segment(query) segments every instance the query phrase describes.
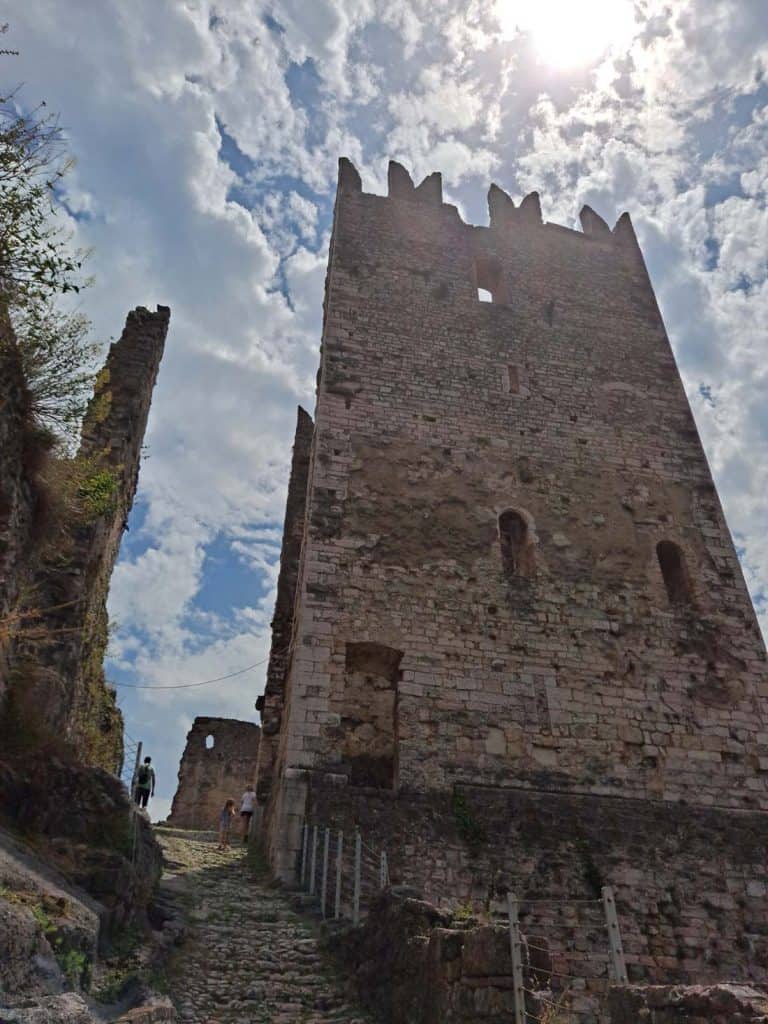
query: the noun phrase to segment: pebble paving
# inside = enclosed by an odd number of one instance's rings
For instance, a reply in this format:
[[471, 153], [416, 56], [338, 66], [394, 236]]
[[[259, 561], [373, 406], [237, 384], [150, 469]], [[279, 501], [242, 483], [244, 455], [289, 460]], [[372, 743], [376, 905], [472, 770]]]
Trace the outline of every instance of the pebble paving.
[[374, 1018], [350, 1001], [349, 983], [319, 947], [317, 924], [293, 908], [290, 896], [271, 886], [267, 877], [253, 872], [247, 861], [245, 847], [234, 843], [230, 850], [218, 852], [215, 835], [157, 827], [156, 835], [163, 847], [166, 859], [164, 882], [174, 887], [187, 908], [188, 932], [169, 969], [169, 993], [178, 1010], [180, 1024], [375, 1024]]

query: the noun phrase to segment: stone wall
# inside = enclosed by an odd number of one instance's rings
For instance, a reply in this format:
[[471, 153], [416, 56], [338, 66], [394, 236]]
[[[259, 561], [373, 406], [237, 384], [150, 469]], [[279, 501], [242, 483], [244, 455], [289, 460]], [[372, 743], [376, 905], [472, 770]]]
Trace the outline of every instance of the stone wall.
[[[384, 775], [393, 789], [429, 791], [470, 784], [540, 788], [744, 809], [768, 807], [765, 649], [631, 223], [625, 213], [612, 230], [588, 207], [582, 211], [583, 232], [543, 223], [535, 192], [518, 207], [495, 186], [489, 193], [490, 227], [465, 225], [454, 207], [441, 202], [439, 176], [431, 176], [417, 190], [401, 167], [391, 164], [389, 197], [364, 194], [355, 168], [342, 160], [327, 283], [322, 354], [292, 652], [286, 677], [276, 771], [301, 800], [296, 772], [323, 771], [363, 784], [370, 780], [354, 761], [362, 728], [389, 765]], [[267, 833], [271, 862], [291, 868], [301, 807], [274, 788]], [[354, 643], [375, 646], [382, 665], [397, 663], [395, 680], [376, 670], [359, 677], [348, 652]], [[387, 726], [359, 696], [366, 680], [380, 707]], [[478, 287], [493, 293], [493, 303], [478, 301]]]
[[514, 1011], [514, 1001], [508, 929], [504, 927], [480, 924], [471, 920], [458, 921], [424, 901], [389, 894], [378, 899], [362, 928], [330, 937], [329, 945], [354, 973], [354, 980], [360, 996], [384, 1021], [399, 1024], [508, 1024]]
[[[351, 837], [358, 826], [368, 849], [386, 849], [392, 884], [406, 886], [445, 909], [463, 906], [473, 913], [503, 913], [508, 890], [520, 898], [522, 932], [535, 946], [546, 949], [550, 967], [566, 975], [607, 977], [608, 945], [600, 891], [605, 884], [614, 889], [629, 977], [631, 982], [703, 984], [729, 980], [768, 985], [768, 869], [764, 854], [768, 841], [768, 816], [759, 812], [727, 811], [654, 801], [539, 791], [460, 787], [453, 793], [412, 793], [356, 788], [321, 777], [309, 782], [308, 821], [344, 831], [349, 855], [345, 873], [351, 878]], [[363, 893], [375, 882], [377, 865], [369, 862]]]
[[[110, 578], [136, 491], [143, 438], [169, 321], [169, 309], [160, 306], [154, 314], [140, 307], [129, 313], [121, 338], [111, 347], [86, 414], [77, 460], [47, 464], [51, 504], [44, 532], [29, 548], [24, 568], [29, 586], [23, 602], [16, 610], [29, 616], [12, 639], [8, 674], [16, 719], [24, 718], [42, 733], [69, 745], [80, 761], [118, 772], [122, 759], [122, 723], [113, 692], [106, 686], [102, 665], [108, 637], [106, 602]], [[28, 527], [28, 517], [17, 517], [17, 540]]]
[[609, 1024], [635, 1024], [639, 1021], [649, 1021], [653, 1024], [704, 1024], [764, 1024], [768, 1019], [768, 996], [748, 986], [720, 985], [716, 986], [673, 986], [614, 988], [609, 997]]
[[275, 609], [271, 625], [272, 641], [264, 694], [259, 697], [256, 706], [261, 713], [262, 731], [259, 747], [258, 788], [259, 803], [264, 806], [269, 800], [277, 752], [277, 737], [281, 727], [285, 693], [285, 682], [293, 633], [294, 613], [300, 556], [305, 523], [304, 518], [313, 430], [312, 418], [300, 407], [298, 411], [285, 513]]
[[239, 813], [241, 796], [248, 785], [255, 781], [261, 729], [253, 723], [212, 717], [197, 717], [188, 735], [179, 770], [179, 781], [167, 823], [178, 827], [204, 830], [217, 828], [219, 815], [227, 799], [234, 799]]

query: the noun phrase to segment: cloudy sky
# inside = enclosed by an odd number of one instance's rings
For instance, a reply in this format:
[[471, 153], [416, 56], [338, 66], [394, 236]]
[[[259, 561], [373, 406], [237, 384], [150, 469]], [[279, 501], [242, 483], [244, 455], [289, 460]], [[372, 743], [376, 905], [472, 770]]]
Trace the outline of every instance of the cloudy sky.
[[518, 197], [538, 188], [546, 219], [573, 226], [585, 201], [612, 223], [624, 209], [632, 214], [758, 612], [768, 621], [768, 378], [765, 333], [768, 317], [766, 180], [768, 175], [768, 4], [763, 0], [134, 0], [16, 0], [0, 19], [12, 23], [4, 44], [22, 52], [2, 65], [7, 84], [24, 83], [22, 99], [58, 110], [77, 164], [66, 185], [66, 213], [78, 243], [91, 248], [95, 283], [82, 301], [100, 340], [119, 334], [127, 308], [170, 304], [173, 318], [150, 422], [139, 494], [113, 583], [109, 612], [116, 622], [108, 675], [118, 684], [128, 732], [156, 757], [160, 778], [155, 816], [166, 812], [186, 731], [196, 713], [250, 718], [264, 679], [264, 665], [214, 685], [185, 689], [131, 689], [192, 683], [238, 671], [266, 658], [290, 448], [297, 403], [312, 411], [325, 265], [338, 155], [354, 159], [367, 191], [383, 192], [388, 158], [399, 159], [418, 177], [442, 170], [446, 195], [470, 222], [487, 224], [485, 196], [491, 180]]

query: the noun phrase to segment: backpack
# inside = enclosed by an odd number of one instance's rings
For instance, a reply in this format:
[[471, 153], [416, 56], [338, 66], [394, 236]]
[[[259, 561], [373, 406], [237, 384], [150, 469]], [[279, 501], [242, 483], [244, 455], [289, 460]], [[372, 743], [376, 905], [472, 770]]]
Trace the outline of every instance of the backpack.
[[142, 765], [139, 769], [137, 783], [140, 788], [149, 788], [151, 781], [151, 768], [147, 765]]

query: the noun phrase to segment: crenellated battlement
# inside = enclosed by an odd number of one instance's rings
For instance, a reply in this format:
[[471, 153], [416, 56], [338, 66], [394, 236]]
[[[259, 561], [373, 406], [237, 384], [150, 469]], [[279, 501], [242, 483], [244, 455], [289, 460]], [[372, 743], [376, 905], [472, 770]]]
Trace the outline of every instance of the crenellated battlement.
[[[575, 235], [637, 249], [638, 244], [629, 213], [623, 212], [612, 229], [603, 217], [587, 205], [583, 206], [579, 215], [582, 231], [578, 232], [564, 225], [543, 221], [539, 192], [534, 191], [525, 196], [518, 206], [504, 189], [492, 182], [487, 195], [490, 229], [496, 231], [555, 228], [559, 231], [568, 231]], [[432, 172], [417, 186], [408, 170], [396, 161], [390, 160], [388, 167], [388, 199], [450, 210], [465, 225], [458, 210], [454, 205], [443, 201], [441, 172]], [[374, 195], [363, 191], [361, 176], [352, 162], [343, 156], [339, 161], [337, 197], [353, 195]], [[478, 227], [468, 223], [467, 227]]]

